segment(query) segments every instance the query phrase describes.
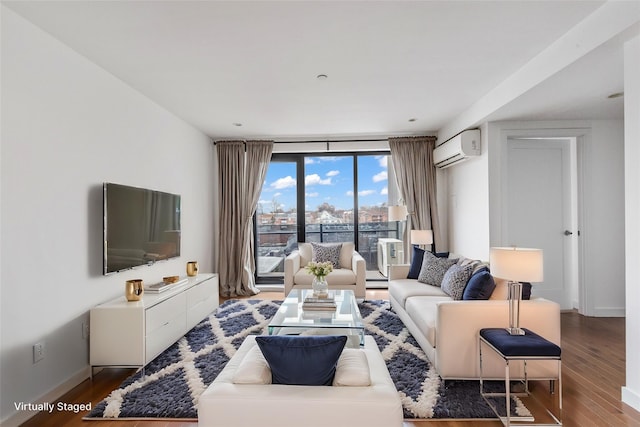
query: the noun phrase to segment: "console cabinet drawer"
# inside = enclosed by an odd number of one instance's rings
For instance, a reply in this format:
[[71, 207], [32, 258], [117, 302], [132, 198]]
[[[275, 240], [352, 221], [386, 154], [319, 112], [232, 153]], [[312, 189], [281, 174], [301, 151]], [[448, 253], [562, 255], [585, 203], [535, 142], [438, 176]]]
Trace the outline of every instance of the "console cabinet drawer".
[[146, 362], [151, 361], [169, 346], [180, 338], [185, 334], [186, 326], [186, 313], [182, 312], [180, 315], [172, 319], [166, 321], [158, 328], [146, 336]]
[[185, 293], [181, 293], [154, 306], [148, 309], [145, 314], [146, 320], [146, 335], [148, 335], [164, 326], [170, 320], [180, 314], [184, 316], [186, 312], [186, 297]]

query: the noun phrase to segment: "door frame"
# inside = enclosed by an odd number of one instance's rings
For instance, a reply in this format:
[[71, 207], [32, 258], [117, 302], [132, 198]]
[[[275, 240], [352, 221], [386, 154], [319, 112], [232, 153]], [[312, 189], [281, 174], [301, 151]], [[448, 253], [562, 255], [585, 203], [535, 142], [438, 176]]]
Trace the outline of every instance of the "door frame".
[[580, 314], [587, 315], [593, 315], [595, 309], [592, 296], [594, 291], [588, 287], [585, 280], [584, 249], [588, 243], [588, 236], [582, 233], [588, 220], [588, 214], [583, 208], [584, 196], [584, 172], [591, 139], [591, 129], [586, 127], [556, 128], [552, 126], [535, 128], [528, 128], [526, 123], [512, 124], [504, 123], [497, 125], [500, 137], [492, 142], [499, 144], [490, 165], [497, 169], [493, 179], [497, 191], [490, 192], [490, 204], [496, 204], [491, 211], [494, 218], [491, 222], [491, 245], [496, 246], [508, 244], [504, 237], [501, 225], [506, 214], [506, 202], [502, 195], [505, 194], [508, 154], [508, 139], [570, 139], [570, 157], [572, 181], [572, 206], [575, 217], [577, 237], [573, 250], [572, 262], [570, 267], [573, 277], [572, 281], [578, 292], [578, 300], [572, 302]]

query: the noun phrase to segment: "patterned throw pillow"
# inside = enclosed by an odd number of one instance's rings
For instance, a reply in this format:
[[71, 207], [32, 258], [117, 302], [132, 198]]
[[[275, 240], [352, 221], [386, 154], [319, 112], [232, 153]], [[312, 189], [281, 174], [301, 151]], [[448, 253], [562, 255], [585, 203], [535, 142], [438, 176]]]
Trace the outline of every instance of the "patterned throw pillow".
[[340, 268], [340, 255], [342, 244], [322, 244], [311, 242], [312, 250], [312, 262], [331, 262], [334, 269]]
[[464, 289], [473, 271], [473, 265], [462, 266], [457, 264], [450, 267], [445, 274], [442, 281], [441, 287], [443, 291], [455, 300], [462, 300]]
[[457, 262], [457, 259], [443, 258], [439, 258], [432, 254], [431, 252], [425, 251], [422, 267], [418, 276], [418, 281], [427, 284], [440, 287], [443, 278], [447, 270]]

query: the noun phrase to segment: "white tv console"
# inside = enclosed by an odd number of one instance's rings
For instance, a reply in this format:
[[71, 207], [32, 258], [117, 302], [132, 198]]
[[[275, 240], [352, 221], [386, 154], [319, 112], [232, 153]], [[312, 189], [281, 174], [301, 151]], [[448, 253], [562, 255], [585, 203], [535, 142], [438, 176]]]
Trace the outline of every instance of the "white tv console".
[[144, 293], [140, 301], [130, 302], [123, 296], [99, 305], [90, 310], [90, 365], [92, 375], [94, 367], [139, 367], [145, 365], [180, 338], [215, 309], [219, 304], [218, 278], [216, 274], [199, 274], [194, 277], [189, 277], [187, 282], [157, 294]]

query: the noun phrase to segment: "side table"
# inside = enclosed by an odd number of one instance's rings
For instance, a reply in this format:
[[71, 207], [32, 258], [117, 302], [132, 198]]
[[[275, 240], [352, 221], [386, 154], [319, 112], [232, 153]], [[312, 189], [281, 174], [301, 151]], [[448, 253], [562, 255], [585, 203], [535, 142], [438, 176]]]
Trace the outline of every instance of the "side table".
[[[561, 367], [561, 348], [557, 345], [529, 330], [524, 328], [525, 335], [510, 335], [505, 328], [486, 328], [479, 331], [480, 391], [481, 395], [500, 419], [504, 425], [508, 427], [512, 425], [511, 406], [511, 395], [527, 396], [537, 400], [530, 392], [527, 375], [527, 360], [556, 360], [558, 364], [558, 418], [549, 409], [545, 408], [555, 423], [515, 423], [519, 426], [539, 426], [543, 425], [552, 426], [562, 425], [562, 390]], [[486, 392], [483, 384], [482, 353], [483, 344], [488, 347], [505, 360], [505, 393]], [[510, 367], [509, 363], [513, 360], [522, 360], [524, 367], [524, 379], [519, 381], [524, 385], [524, 393], [511, 393]], [[490, 401], [489, 397], [501, 397], [505, 397], [506, 416], [501, 415], [495, 405]]]

